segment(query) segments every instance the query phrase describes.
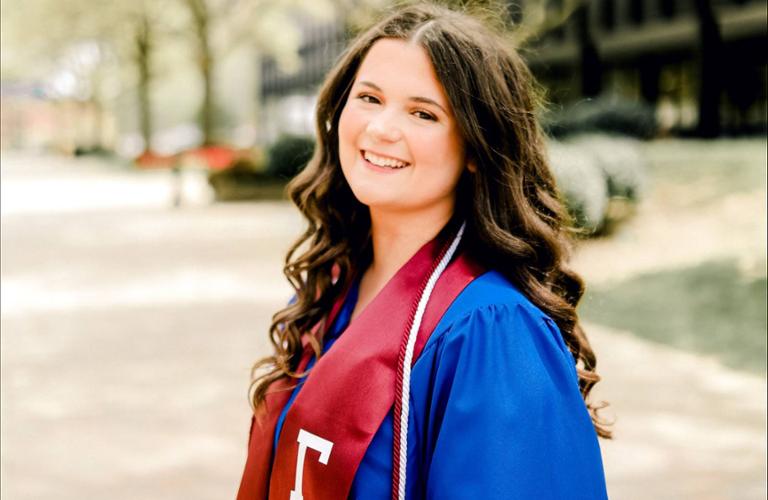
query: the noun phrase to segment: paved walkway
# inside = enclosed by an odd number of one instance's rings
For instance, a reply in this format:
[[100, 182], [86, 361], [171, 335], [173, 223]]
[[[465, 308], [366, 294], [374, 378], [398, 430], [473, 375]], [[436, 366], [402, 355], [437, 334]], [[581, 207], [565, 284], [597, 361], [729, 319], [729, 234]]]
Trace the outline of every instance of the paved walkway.
[[[3, 154], [2, 169], [2, 436], [2, 499], [191, 499], [232, 498], [243, 464], [249, 416], [246, 393], [250, 363], [266, 349], [265, 332], [271, 314], [289, 295], [280, 271], [283, 254], [302, 222], [284, 203], [208, 204], [203, 177], [191, 171], [184, 179], [188, 204], [177, 210], [170, 208], [171, 186], [167, 172], [106, 171], [101, 165]], [[602, 444], [612, 499], [765, 499], [766, 379], [725, 369], [714, 361], [644, 342], [626, 333], [588, 325], [606, 381], [598, 386], [599, 395], [612, 401], [611, 414], [616, 416], [616, 441]]]

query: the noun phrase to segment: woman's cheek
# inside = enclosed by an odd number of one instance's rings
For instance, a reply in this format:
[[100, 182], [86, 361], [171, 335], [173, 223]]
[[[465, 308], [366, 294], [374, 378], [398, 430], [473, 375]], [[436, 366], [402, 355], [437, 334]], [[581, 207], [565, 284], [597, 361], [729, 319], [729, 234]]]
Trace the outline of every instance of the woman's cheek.
[[349, 109], [345, 108], [340, 117], [338, 127], [339, 151], [340, 159], [342, 163], [342, 167], [348, 167], [351, 155], [351, 151], [356, 149], [355, 140], [353, 129], [354, 125], [353, 118]]

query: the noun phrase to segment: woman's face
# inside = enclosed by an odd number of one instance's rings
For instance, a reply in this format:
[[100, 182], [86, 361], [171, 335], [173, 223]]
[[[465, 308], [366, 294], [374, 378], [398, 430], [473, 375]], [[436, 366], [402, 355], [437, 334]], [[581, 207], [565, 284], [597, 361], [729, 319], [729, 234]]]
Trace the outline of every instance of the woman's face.
[[455, 190], [465, 165], [464, 144], [443, 88], [439, 82], [427, 53], [422, 47], [397, 39], [380, 39], [370, 48], [359, 69], [340, 117], [338, 126], [340, 163], [345, 177], [357, 199], [374, 210], [431, 214], [444, 219], [452, 214], [455, 201]]

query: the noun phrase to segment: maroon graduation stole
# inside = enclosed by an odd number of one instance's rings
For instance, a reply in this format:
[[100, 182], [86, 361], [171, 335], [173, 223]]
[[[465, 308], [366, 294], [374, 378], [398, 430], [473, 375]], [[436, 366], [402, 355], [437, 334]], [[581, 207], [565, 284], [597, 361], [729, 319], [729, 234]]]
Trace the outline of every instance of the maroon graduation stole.
[[[372, 439], [389, 411], [395, 406], [395, 456], [398, 452], [399, 424], [397, 386], [402, 387], [404, 341], [413, 322], [419, 299], [438, 262], [446, 254], [448, 243], [443, 235], [426, 244], [401, 268], [376, 297], [336, 341], [331, 349], [318, 360], [286, 415], [274, 458], [273, 441], [278, 417], [290, 397], [295, 380], [279, 380], [271, 386], [263, 406], [252, 421], [247, 461], [237, 497], [238, 500], [338, 500], [347, 498], [357, 469]], [[426, 305], [413, 348], [412, 366], [444, 313], [459, 293], [484, 270], [460, 251], [438, 278]], [[307, 343], [297, 371], [303, 371], [314, 353]], [[346, 298], [341, 296], [334, 306], [325, 324], [331, 325]], [[393, 466], [393, 489], [398, 490], [397, 477], [398, 461]]]

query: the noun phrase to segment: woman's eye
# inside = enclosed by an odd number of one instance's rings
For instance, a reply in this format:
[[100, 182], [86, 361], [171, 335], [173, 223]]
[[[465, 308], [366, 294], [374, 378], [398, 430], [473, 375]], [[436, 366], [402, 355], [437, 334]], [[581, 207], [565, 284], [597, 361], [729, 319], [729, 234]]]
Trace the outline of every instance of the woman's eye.
[[379, 103], [379, 101], [376, 97], [369, 94], [362, 94], [358, 96], [358, 100], [359, 99], [366, 103], [375, 103], [373, 104]]
[[422, 111], [416, 111], [415, 110], [414, 115], [420, 118], [425, 120], [436, 121], [436, 117], [433, 115], [429, 113]]

